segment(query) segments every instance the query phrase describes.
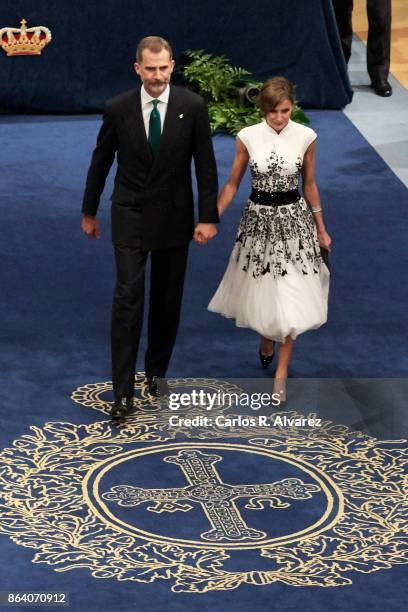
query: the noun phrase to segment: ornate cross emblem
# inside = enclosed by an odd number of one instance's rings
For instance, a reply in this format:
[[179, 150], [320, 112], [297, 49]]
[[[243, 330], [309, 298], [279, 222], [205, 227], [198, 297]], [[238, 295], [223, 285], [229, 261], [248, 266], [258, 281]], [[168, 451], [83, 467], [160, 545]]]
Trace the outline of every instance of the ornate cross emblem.
[[183, 488], [151, 489], [122, 485], [115, 486], [101, 496], [106, 500], [115, 501], [122, 507], [134, 507], [147, 502], [154, 502], [146, 508], [155, 513], [182, 511], [186, 512], [194, 508], [189, 501], [200, 504], [213, 528], [201, 534], [201, 538], [208, 541], [217, 542], [223, 540], [238, 541], [244, 539], [257, 540], [266, 537], [266, 532], [248, 527], [234, 502], [237, 498], [250, 498], [245, 507], [254, 510], [263, 510], [265, 502], [274, 508], [285, 508], [291, 505], [287, 502], [283, 502], [280, 498], [301, 499], [312, 498], [312, 493], [321, 490], [317, 485], [306, 484], [297, 478], [288, 478], [273, 483], [259, 484], [230, 485], [222, 481], [215, 467], [216, 462], [222, 461], [221, 455], [207, 454], [196, 449], [180, 450], [176, 455], [165, 456], [164, 461], [177, 464], [183, 472], [189, 484]]

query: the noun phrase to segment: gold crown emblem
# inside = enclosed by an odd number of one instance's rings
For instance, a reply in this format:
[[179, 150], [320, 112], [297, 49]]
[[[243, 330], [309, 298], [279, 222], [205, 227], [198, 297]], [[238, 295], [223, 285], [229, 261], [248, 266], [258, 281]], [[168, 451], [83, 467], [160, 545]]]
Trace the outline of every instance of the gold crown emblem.
[[51, 33], [49, 29], [43, 26], [38, 26], [27, 28], [27, 20], [21, 19], [21, 29], [16, 28], [6, 27], [0, 29], [0, 45], [6, 52], [8, 56], [23, 55], [40, 55], [42, 50], [51, 40]]

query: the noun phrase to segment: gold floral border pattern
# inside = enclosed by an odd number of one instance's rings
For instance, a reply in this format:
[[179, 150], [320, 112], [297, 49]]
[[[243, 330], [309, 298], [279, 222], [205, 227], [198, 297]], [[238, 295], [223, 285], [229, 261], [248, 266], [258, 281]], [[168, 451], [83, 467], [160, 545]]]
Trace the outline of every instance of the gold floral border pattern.
[[[0, 531], [10, 536], [14, 543], [37, 550], [32, 562], [45, 563], [60, 572], [87, 567], [94, 577], [149, 583], [159, 580], [170, 580], [172, 592], [204, 592], [237, 588], [242, 584], [263, 585], [279, 582], [295, 586], [318, 586], [331, 587], [352, 584], [352, 572], [369, 573], [408, 563], [408, 511], [407, 502], [408, 480], [408, 448], [405, 440], [380, 440], [325, 420], [319, 430], [308, 433], [295, 428], [273, 427], [265, 434], [265, 428], [235, 427], [228, 430], [201, 432], [199, 438], [239, 438], [256, 447], [272, 449], [312, 464], [332, 479], [344, 496], [344, 512], [338, 522], [323, 533], [291, 544], [259, 548], [259, 558], [271, 564], [267, 570], [230, 571], [223, 566], [231, 556], [230, 551], [209, 549], [189, 550], [180, 546], [147, 542], [112, 529], [92, 513], [83, 496], [82, 484], [86, 475], [97, 463], [126, 450], [130, 444], [171, 440], [181, 433], [167, 427], [164, 419], [147, 397], [141, 401], [144, 409], [139, 411], [122, 427], [115, 427], [108, 421], [99, 421], [88, 425], [49, 422], [41, 428], [34, 426], [0, 454]], [[73, 395], [74, 400], [86, 406], [105, 411], [104, 405], [93, 405], [107, 389], [107, 382], [78, 388]], [[281, 417], [316, 416], [280, 411]], [[185, 386], [191, 380], [196, 385], [197, 379], [180, 379]], [[216, 382], [201, 380], [211, 385]]]

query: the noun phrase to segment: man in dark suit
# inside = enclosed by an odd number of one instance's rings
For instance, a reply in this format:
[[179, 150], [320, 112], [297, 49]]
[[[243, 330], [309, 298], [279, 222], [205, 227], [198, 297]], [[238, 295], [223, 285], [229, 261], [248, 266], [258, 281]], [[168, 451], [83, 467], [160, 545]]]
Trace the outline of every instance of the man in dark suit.
[[[367, 44], [367, 68], [375, 93], [383, 97], [388, 97], [392, 95], [392, 88], [388, 80], [390, 64], [391, 24], [391, 0], [367, 0], [367, 14], [369, 26]], [[336, 19], [346, 63], [350, 60], [353, 31], [352, 22], [353, 0], [333, 0]]]
[[[174, 63], [170, 43], [159, 37], [146, 37], [139, 43], [134, 67], [142, 82], [142, 87], [123, 93], [108, 102], [88, 173], [83, 203], [82, 229], [89, 237], [98, 238], [100, 230], [96, 215], [105, 181], [116, 154], [118, 163], [112, 200], [112, 230], [117, 272], [112, 314], [112, 372], [115, 401], [111, 412], [113, 419], [125, 416], [132, 408], [135, 367], [144, 309], [144, 275], [147, 256], [151, 253], [151, 274], [148, 328], [148, 346], [145, 357], [146, 381], [151, 395], [167, 392], [167, 384], [162, 380], [166, 373], [177, 334], [189, 242], [193, 238], [200, 244], [205, 244], [217, 234], [215, 223], [219, 221], [217, 209], [217, 174], [207, 110], [202, 97], [185, 89], [169, 85]], [[191, 170], [191, 160], [194, 159], [198, 190], [199, 222], [194, 229], [194, 209]]]

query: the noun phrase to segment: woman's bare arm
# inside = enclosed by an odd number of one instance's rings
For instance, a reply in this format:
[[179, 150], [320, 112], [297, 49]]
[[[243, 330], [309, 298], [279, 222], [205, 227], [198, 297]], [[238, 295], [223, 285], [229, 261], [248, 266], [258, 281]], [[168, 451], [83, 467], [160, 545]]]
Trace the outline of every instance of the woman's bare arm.
[[219, 196], [217, 205], [219, 214], [221, 216], [233, 199], [239, 187], [241, 181], [246, 169], [249, 159], [249, 155], [245, 146], [238, 137], [236, 140], [236, 154], [232, 166], [230, 175]]
[[[303, 194], [306, 201], [312, 211], [317, 230], [320, 247], [321, 246], [329, 250], [331, 243], [331, 238], [327, 233], [325, 228], [321, 206], [319, 191], [315, 179], [315, 157], [316, 145], [314, 141], [309, 146], [304, 155], [302, 173], [302, 180]], [[316, 208], [317, 211], [312, 210]]]

